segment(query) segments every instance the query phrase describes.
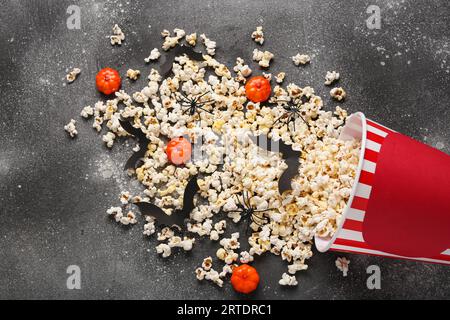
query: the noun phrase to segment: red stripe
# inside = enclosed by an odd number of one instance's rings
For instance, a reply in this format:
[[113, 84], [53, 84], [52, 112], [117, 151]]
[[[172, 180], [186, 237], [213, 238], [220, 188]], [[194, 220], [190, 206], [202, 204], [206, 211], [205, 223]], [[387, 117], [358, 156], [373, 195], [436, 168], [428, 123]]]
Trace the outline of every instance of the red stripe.
[[380, 125], [372, 121], [368, 120], [367, 119], [367, 124], [368, 124], [376, 128], [389, 134], [389, 133], [393, 133], [392, 132], [391, 130]]
[[359, 248], [372, 249], [364, 242], [360, 242], [352, 240], [337, 238], [333, 244], [339, 245], [343, 245], [352, 247]]
[[362, 232], [362, 226], [363, 226], [361, 221], [351, 220], [347, 218], [344, 223], [343, 227], [341, 228], [346, 229]]
[[376, 163], [377, 161], [378, 156], [378, 152], [372, 151], [374, 150], [366, 149], [365, 148], [364, 159], [365, 159]]
[[359, 210], [366, 211], [367, 206], [368, 202], [368, 199], [362, 198], [363, 197], [354, 196], [351, 206], [351, 208], [357, 209]]
[[372, 132], [368, 131], [367, 132], [367, 139], [370, 140], [371, 140], [380, 144], [382, 144], [385, 138]]
[[372, 186], [374, 177], [374, 174], [367, 171], [363, 171], [363, 169], [360, 174], [359, 182], [367, 185]]
[[450, 255], [438, 255], [440, 256], [432, 257], [432, 259], [436, 259], [441, 260], [450, 261]]

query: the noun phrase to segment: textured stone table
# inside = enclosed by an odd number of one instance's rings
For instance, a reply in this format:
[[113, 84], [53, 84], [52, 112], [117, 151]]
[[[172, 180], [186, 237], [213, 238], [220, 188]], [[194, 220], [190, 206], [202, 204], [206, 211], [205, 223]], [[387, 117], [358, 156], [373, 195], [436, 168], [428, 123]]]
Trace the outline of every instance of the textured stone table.
[[[450, 153], [450, 90], [449, 1], [376, 1], [381, 8], [382, 24], [380, 30], [371, 30], [366, 27], [367, 7], [373, 2], [361, 1], [255, 1], [128, 1], [55, 1], [10, 1], [2, 2], [0, 42], [0, 182], [0, 298], [125, 298], [148, 299], [240, 298], [227, 283], [223, 289], [196, 280], [192, 272], [203, 258], [215, 252], [216, 245], [204, 240], [189, 254], [181, 252], [165, 260], [154, 253], [156, 238], [144, 239], [141, 224], [130, 228], [122, 228], [108, 219], [105, 210], [118, 202], [117, 197], [121, 190], [138, 190], [139, 186], [127, 177], [121, 168], [132, 150], [122, 142], [109, 151], [88, 122], [82, 121], [78, 115], [83, 106], [94, 103], [100, 97], [93, 86], [97, 65], [116, 67], [123, 75], [129, 67], [149, 71], [142, 61], [153, 48], [161, 45], [160, 30], [179, 27], [191, 32], [205, 33], [218, 43], [217, 58], [231, 66], [238, 55], [250, 62], [252, 50], [257, 46], [249, 38], [257, 25], [264, 25], [266, 43], [263, 47], [277, 55], [270, 71], [287, 71], [286, 84], [293, 80], [300, 85], [312, 85], [324, 99], [326, 109], [335, 108], [322, 81], [327, 70], [338, 70], [343, 78], [340, 83], [348, 92], [348, 100], [342, 105], [351, 112], [362, 110], [368, 117]], [[269, 256], [258, 259], [256, 265], [262, 276], [261, 287], [253, 298], [297, 299], [402, 298], [450, 298], [450, 267], [364, 256], [327, 253], [313, 255], [307, 271], [298, 274], [299, 285], [295, 288], [282, 288], [277, 283], [287, 266], [277, 257]], [[382, 290], [368, 290], [366, 268], [374, 264], [381, 267]], [[81, 290], [67, 290], [66, 284], [68, 265], [78, 265], [81, 269]], [[67, 9], [73, 3], [81, 8], [81, 30], [69, 30], [66, 25]], [[119, 23], [127, 36], [122, 47], [112, 47], [107, 38], [114, 23]], [[337, 256], [346, 256], [351, 260], [349, 276], [344, 279], [333, 263]], [[289, 58], [299, 52], [310, 53], [313, 63], [303, 68], [295, 67]], [[73, 117], [78, 121], [79, 136], [74, 140], [68, 138], [62, 127]], [[67, 70], [73, 67], [82, 68], [82, 74], [73, 84], [66, 86], [64, 78]], [[124, 80], [125, 89], [141, 89], [145, 82], [144, 76], [134, 84]]]

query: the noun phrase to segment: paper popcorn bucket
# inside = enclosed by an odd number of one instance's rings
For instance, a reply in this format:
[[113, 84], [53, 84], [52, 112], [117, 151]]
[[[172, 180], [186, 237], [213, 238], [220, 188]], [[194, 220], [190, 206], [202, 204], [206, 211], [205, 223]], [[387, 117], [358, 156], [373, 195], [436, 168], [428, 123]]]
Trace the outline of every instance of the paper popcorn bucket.
[[409, 259], [450, 265], [450, 156], [438, 150], [425, 145], [366, 118], [363, 113], [355, 113], [349, 117], [340, 137], [345, 140], [355, 138], [361, 140], [360, 159], [351, 195], [337, 230], [332, 238], [315, 237], [316, 248], [321, 252], [329, 250], [375, 255], [396, 258]]

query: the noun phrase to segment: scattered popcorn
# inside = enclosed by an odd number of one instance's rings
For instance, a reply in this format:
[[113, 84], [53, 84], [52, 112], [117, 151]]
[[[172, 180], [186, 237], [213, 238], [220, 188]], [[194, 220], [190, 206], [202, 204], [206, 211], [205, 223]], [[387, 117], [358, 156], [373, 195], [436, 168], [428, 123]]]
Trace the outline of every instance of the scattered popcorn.
[[128, 204], [130, 200], [131, 196], [129, 192], [127, 191], [122, 191], [120, 197], [120, 202], [124, 205]]
[[296, 66], [303, 65], [304, 65], [310, 62], [311, 60], [310, 56], [305, 54], [299, 54], [298, 52], [298, 54], [292, 57], [292, 59], [294, 63]]
[[[286, 73], [264, 74], [269, 78], [274, 77], [277, 85], [273, 87], [269, 106], [247, 102], [244, 84], [252, 71], [240, 56], [232, 70], [214, 58], [216, 44], [203, 34], [198, 37], [205, 44], [208, 55], [203, 55], [203, 61], [195, 61], [184, 55], [175, 57], [171, 77], [163, 78], [156, 69], [151, 69], [147, 86], [135, 92], [118, 91], [110, 100], [97, 102], [92, 109], [83, 109], [82, 115], [93, 116], [93, 127], [100, 133], [105, 125], [108, 131], [101, 139], [111, 148], [117, 137], [127, 137], [128, 133], [121, 127], [119, 119], [127, 119], [149, 139], [145, 155], [137, 167], [129, 172], [145, 187], [144, 195], [132, 198], [127, 192], [120, 195], [123, 208], [113, 207], [107, 211], [118, 223], [133, 224], [137, 222], [133, 213], [125, 214], [121, 211], [135, 201], [149, 201], [160, 207], [169, 215], [182, 208], [184, 191], [189, 179], [197, 174], [199, 189], [186, 231], [221, 243], [215, 254], [224, 268], [212, 269], [212, 260], [209, 256], [195, 272], [199, 280], [207, 279], [222, 287], [224, 277], [232, 272], [235, 263], [250, 263], [255, 256], [271, 252], [287, 262], [287, 272], [279, 282], [288, 285], [296, 285], [295, 273], [308, 269], [307, 260], [312, 257], [313, 236], [330, 237], [336, 230], [351, 192], [359, 159], [360, 142], [354, 141], [341, 141], [339, 135], [348, 115], [344, 109], [338, 107], [333, 111], [324, 111], [322, 98], [316, 95], [312, 87], [301, 87], [293, 83], [281, 86]], [[280, 195], [278, 191], [278, 180], [287, 166], [280, 153], [271, 151], [259, 157], [261, 148], [249, 139], [247, 133], [254, 135], [267, 134], [275, 141], [280, 140], [296, 149], [303, 151], [297, 176], [292, 180], [291, 190]], [[203, 153], [199, 160], [194, 157], [183, 166], [175, 166], [169, 162], [165, 150], [167, 139], [184, 136]], [[190, 251], [195, 243], [195, 238], [180, 237], [172, 228], [167, 227], [157, 232], [157, 252], [166, 258], [177, 248]], [[164, 51], [174, 47], [185, 37], [188, 45], [195, 45], [197, 34], [188, 35], [181, 29], [174, 29], [172, 33], [166, 30], [162, 31]], [[223, 237], [228, 223], [241, 223], [244, 229], [248, 221], [252, 236], [244, 238], [250, 246], [247, 251], [240, 251], [239, 233], [233, 233], [229, 238]], [[274, 56], [271, 52], [254, 49], [252, 58], [263, 68], [267, 68]], [[298, 106], [300, 117], [294, 117], [290, 123], [281, 118], [286, 112], [287, 101]], [[143, 234], [149, 236], [155, 233], [157, 224], [153, 218], [145, 217]], [[258, 212], [251, 218], [240, 210], [243, 193], [248, 194], [247, 205]], [[184, 98], [204, 102], [201, 108], [188, 108], [183, 104]], [[154, 48], [145, 62], [160, 58], [159, 50]], [[216, 220], [222, 211], [232, 220]], [[138, 152], [140, 148], [133, 143], [130, 148]]]
[[279, 280], [279, 284], [285, 286], [294, 286], [298, 285], [298, 283], [295, 276], [290, 276], [286, 273], [283, 273], [282, 277], [283, 278]]
[[335, 88], [331, 89], [330, 93], [331, 97], [339, 101], [341, 101], [345, 99], [346, 97], [346, 92], [342, 89], [344, 88], [339, 87], [337, 88]]
[[275, 55], [268, 51], [266, 51], [262, 52], [257, 49], [254, 49], [253, 54], [253, 60], [259, 63], [260, 66], [264, 68], [268, 68], [270, 66], [270, 62], [273, 58], [274, 56]]
[[211, 269], [212, 265], [212, 258], [210, 257], [208, 257], [204, 259], [202, 265], [203, 270], [208, 271]]
[[194, 46], [196, 46], [197, 38], [197, 34], [195, 33], [191, 33], [193, 34], [186, 35], [186, 41], [189, 45]]
[[200, 37], [206, 48], [208, 55], [213, 56], [215, 55], [216, 46], [216, 42], [214, 41], [212, 41], [208, 38], [207, 38], [205, 34], [201, 34]]
[[147, 236], [150, 236], [155, 233], [156, 229], [155, 223], [155, 219], [154, 218], [150, 216], [146, 216], [145, 218], [146, 222], [144, 225], [144, 229], [143, 234]]
[[336, 266], [338, 269], [338, 270], [342, 271], [344, 277], [346, 277], [348, 272], [349, 268], [350, 261], [344, 257], [338, 257], [336, 261], [335, 262]]
[[80, 114], [82, 117], [87, 119], [88, 118], [93, 115], [94, 115], [94, 110], [91, 106], [87, 106], [85, 107], [84, 107], [80, 113]]
[[77, 129], [76, 131], [76, 125], [75, 127], [76, 121], [73, 119], [72, 118], [68, 124], [64, 126], [64, 130], [68, 132], [71, 138], [74, 138], [78, 133]]
[[104, 135], [103, 134], [102, 140], [107, 144], [105, 145], [109, 148], [113, 148], [112, 147], [114, 143], [114, 140], [116, 136], [114, 133], [110, 132], [109, 132]]
[[134, 213], [130, 211], [125, 215], [123, 215], [123, 213], [122, 208], [118, 207], [112, 207], [107, 210], [107, 214], [113, 217], [114, 217], [115, 221], [124, 225], [135, 224], [137, 223], [136, 217]]
[[137, 80], [140, 75], [140, 71], [139, 70], [129, 69], [128, 68], [126, 75], [129, 79], [134, 80], [134, 81]]
[[246, 251], [242, 251], [240, 254], [240, 261], [242, 264], [246, 264], [252, 262], [254, 259], [255, 258]]
[[122, 31], [120, 27], [116, 24], [115, 24], [112, 30], [113, 30], [113, 34], [110, 38], [111, 45], [120, 45], [123, 43], [121, 42], [125, 40], [125, 35]]
[[331, 71], [327, 71], [327, 73], [325, 77], [325, 85], [330, 85], [334, 82], [340, 79], [340, 74], [335, 71], [329, 72]]
[[170, 246], [164, 243], [162, 243], [157, 246], [156, 247], [156, 251], [158, 254], [162, 254], [162, 257], [165, 258], [170, 256], [171, 254], [171, 250]]
[[150, 63], [148, 62], [153, 61], [158, 60], [161, 55], [161, 54], [158, 49], [159, 48], [154, 48], [150, 53], [150, 55], [148, 57], [143, 60], [147, 63]]
[[275, 77], [276, 82], [279, 84], [281, 84], [283, 82], [286, 75], [286, 73], [285, 72], [282, 72], [278, 73]]
[[253, 40], [261, 45], [264, 43], [264, 35], [262, 26], [258, 26], [254, 32], [253, 32], [251, 36]]
[[76, 80], [78, 76], [81, 72], [81, 69], [77, 68], [73, 68], [66, 76], [67, 81], [70, 83], [71, 83]]

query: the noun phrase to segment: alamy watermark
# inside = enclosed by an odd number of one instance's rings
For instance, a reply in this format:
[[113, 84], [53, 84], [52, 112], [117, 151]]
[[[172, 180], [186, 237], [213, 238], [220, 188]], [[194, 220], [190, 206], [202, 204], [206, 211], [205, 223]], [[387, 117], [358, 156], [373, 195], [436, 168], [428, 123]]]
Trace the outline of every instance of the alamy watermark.
[[379, 266], [375, 265], [371, 265], [366, 269], [366, 273], [371, 275], [367, 278], [366, 284], [368, 289], [371, 290], [377, 289], [377, 290], [381, 289], [381, 270]]
[[371, 5], [367, 7], [366, 13], [371, 15], [366, 19], [366, 24], [367, 28], [371, 30], [376, 29], [381, 29], [381, 10], [379, 6], [375, 5]]
[[67, 18], [66, 23], [68, 29], [71, 30], [77, 30], [81, 29], [81, 11], [79, 6], [75, 5], [70, 5], [67, 9], [66, 11], [70, 16]]
[[67, 289], [71, 290], [76, 289], [81, 289], [81, 270], [79, 266], [75, 265], [71, 265], [67, 267], [66, 273], [70, 275], [67, 279], [66, 283]]

